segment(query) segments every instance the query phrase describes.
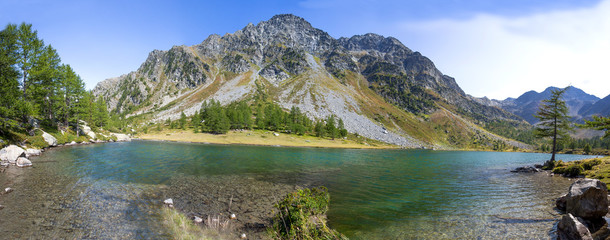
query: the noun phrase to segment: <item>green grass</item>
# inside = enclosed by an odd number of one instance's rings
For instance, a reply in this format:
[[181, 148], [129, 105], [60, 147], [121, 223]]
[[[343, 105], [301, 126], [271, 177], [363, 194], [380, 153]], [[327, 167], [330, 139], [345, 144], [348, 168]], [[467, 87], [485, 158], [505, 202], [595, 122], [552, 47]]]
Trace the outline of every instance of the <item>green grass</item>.
[[604, 157], [600, 158], [595, 158], [576, 161], [568, 162], [557, 161], [554, 169], [553, 167], [553, 173], [567, 175], [565, 176], [575, 177], [579, 175], [583, 175], [588, 178], [598, 179], [606, 184], [610, 184], [610, 157]]

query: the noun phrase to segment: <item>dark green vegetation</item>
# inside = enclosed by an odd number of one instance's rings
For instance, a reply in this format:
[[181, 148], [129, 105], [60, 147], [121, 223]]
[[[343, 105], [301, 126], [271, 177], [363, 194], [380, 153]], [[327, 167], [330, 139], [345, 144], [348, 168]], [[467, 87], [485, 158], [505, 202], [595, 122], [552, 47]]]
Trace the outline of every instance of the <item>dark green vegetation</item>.
[[[298, 107], [292, 107], [289, 112], [284, 111], [280, 106], [274, 103], [270, 102], [259, 103], [251, 107], [246, 101], [234, 102], [224, 106], [214, 99], [202, 103], [201, 110], [189, 117], [182, 113], [180, 118], [175, 121], [167, 119], [164, 124], [158, 124], [155, 130], [161, 131], [165, 125], [171, 129], [185, 129], [189, 126], [196, 132], [219, 134], [224, 134], [230, 130], [251, 129], [257, 129], [302, 135], [308, 134], [312, 136], [334, 138], [347, 137], [348, 133], [344, 126], [343, 120], [333, 115], [330, 116], [323, 121], [313, 121], [306, 116]], [[149, 131], [148, 126], [141, 130], [146, 133]]]
[[610, 184], [610, 157], [606, 157], [602, 158], [598, 158], [575, 161], [569, 162], [557, 161], [556, 165], [553, 169], [553, 173], [559, 174], [563, 174], [564, 176], [571, 177], [586, 176], [584, 177], [599, 179], [606, 184]]
[[[60, 57], [51, 45], [47, 45], [38, 36], [31, 24], [23, 23], [19, 25], [8, 24], [0, 33], [0, 138], [12, 142], [23, 142], [38, 147], [47, 146], [40, 141], [40, 132], [34, 129], [41, 128], [48, 132], [53, 133], [61, 130], [68, 132], [66, 136], [68, 142], [72, 141], [71, 133], [77, 139], [79, 138], [76, 129], [76, 125], [79, 120], [84, 120], [94, 129], [100, 128], [113, 129], [119, 119], [109, 117], [106, 102], [101, 97], [97, 98], [85, 90], [83, 81], [68, 64], [61, 63]], [[61, 141], [62, 137], [54, 134]]]
[[590, 128], [598, 130], [604, 130], [605, 132], [604, 138], [609, 138], [610, 136], [610, 117], [607, 117], [593, 116], [593, 120], [590, 121], [586, 120], [584, 125], [582, 125], [583, 127]]
[[559, 90], [553, 90], [549, 99], [543, 100], [535, 117], [541, 121], [536, 126], [534, 130], [535, 136], [539, 138], [545, 138], [549, 137], [552, 138], [551, 158], [545, 165], [549, 168], [553, 168], [555, 164], [555, 155], [557, 151], [557, 142], [568, 137], [568, 133], [572, 128], [569, 115], [568, 117], [568, 109], [561, 96], [566, 92], [567, 88]]
[[318, 188], [304, 189], [289, 194], [281, 201], [275, 205], [278, 211], [273, 220], [273, 225], [268, 231], [270, 236], [275, 239], [348, 239], [335, 230], [329, 228], [326, 223], [326, 212], [328, 211], [330, 202], [330, 195], [325, 187]]

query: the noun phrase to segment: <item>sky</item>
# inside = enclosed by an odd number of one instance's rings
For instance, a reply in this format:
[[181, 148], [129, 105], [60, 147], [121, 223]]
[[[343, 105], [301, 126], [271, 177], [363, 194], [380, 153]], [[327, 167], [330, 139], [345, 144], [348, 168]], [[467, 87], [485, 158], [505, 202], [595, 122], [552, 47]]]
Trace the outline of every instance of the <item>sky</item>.
[[256, 24], [280, 13], [291, 13], [304, 18], [314, 26], [327, 32], [335, 38], [372, 33], [395, 37], [411, 50], [419, 52], [431, 59], [440, 71], [455, 78], [465, 92], [476, 97], [499, 99], [518, 96], [529, 90], [542, 91], [549, 86], [563, 87], [571, 85], [602, 98], [610, 94], [610, 18], [610, 0], [400, 0], [306, 0], [294, 1], [284, 0], [248, 1], [178, 1], [60, 0], [0, 0], [0, 24], [27, 22], [33, 24], [40, 38], [57, 49], [63, 63], [70, 64], [83, 79], [88, 89], [92, 89], [100, 81], [137, 70], [153, 49], [167, 50], [176, 45], [196, 45], [212, 34], [232, 33], [251, 23]]

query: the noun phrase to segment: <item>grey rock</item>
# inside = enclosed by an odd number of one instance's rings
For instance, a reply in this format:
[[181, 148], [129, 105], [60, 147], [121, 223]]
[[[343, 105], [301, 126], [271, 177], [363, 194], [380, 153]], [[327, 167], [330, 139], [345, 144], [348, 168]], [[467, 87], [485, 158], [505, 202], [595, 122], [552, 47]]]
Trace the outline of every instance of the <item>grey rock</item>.
[[13, 188], [8, 187], [4, 189], [4, 193], [7, 194], [5, 193], [9, 193], [15, 190], [11, 189]]
[[56, 138], [50, 134], [43, 132], [42, 136], [49, 146], [57, 146], [58, 142]]
[[579, 179], [572, 184], [567, 195], [566, 206], [566, 212], [570, 213], [575, 216], [585, 218], [585, 219], [600, 218], [604, 216], [608, 213], [608, 193], [606, 184], [596, 179]]
[[541, 172], [541, 170], [537, 168], [529, 166], [525, 166], [523, 167], [519, 167], [513, 170], [511, 170], [511, 172], [522, 173], [530, 173]]
[[30, 148], [25, 150], [26, 152], [26, 157], [34, 156], [38, 156], [42, 154], [42, 150], [40, 149], [32, 149]]
[[591, 233], [587, 227], [580, 221], [581, 219], [572, 215], [573, 214], [567, 213], [569, 214], [564, 215], [561, 220], [558, 224], [558, 239], [563, 240], [580, 240], [578, 239], [587, 240], [593, 240]]
[[174, 203], [173, 204], [173, 199], [169, 198], [164, 200], [164, 204], [169, 205], [173, 205]]
[[131, 138], [126, 134], [112, 133], [110, 134], [114, 136], [118, 139], [116, 141], [120, 142], [123, 141], [131, 141]]
[[16, 160], [20, 157], [25, 157], [25, 150], [15, 145], [10, 145], [0, 150], [0, 160], [3, 162], [9, 162], [10, 164], [14, 164]]
[[28, 159], [23, 157], [21, 157], [17, 159], [16, 164], [19, 167], [27, 167], [32, 166], [32, 162]]
[[193, 221], [196, 223], [202, 223], [203, 221], [204, 220], [200, 217], [196, 216], [194, 216]]
[[564, 211], [566, 211], [566, 206], [568, 197], [567, 194], [565, 194], [563, 195], [557, 199], [556, 200], [556, 206], [559, 210]]

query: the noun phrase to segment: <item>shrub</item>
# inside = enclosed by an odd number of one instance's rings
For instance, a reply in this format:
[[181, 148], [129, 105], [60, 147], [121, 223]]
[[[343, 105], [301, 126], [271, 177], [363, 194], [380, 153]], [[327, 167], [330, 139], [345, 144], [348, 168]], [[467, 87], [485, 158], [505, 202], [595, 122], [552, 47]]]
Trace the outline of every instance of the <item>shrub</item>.
[[331, 229], [326, 226], [325, 214], [328, 209], [330, 199], [330, 195], [324, 186], [319, 188], [305, 189], [289, 194], [281, 201], [274, 206], [278, 209], [278, 213], [273, 217], [273, 225], [268, 231], [272, 238], [277, 239], [347, 239], [343, 235]]
[[591, 170], [594, 166], [599, 165], [603, 162], [601, 160], [596, 158], [597, 159], [590, 160], [583, 163], [582, 165], [584, 169], [585, 170]]
[[580, 165], [573, 165], [567, 168], [565, 173], [564, 174], [570, 177], [576, 177], [582, 174], [584, 171], [583, 167]]

